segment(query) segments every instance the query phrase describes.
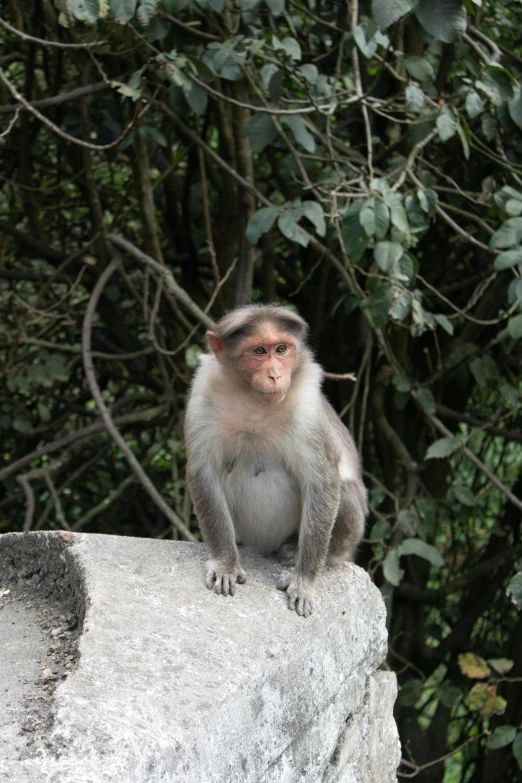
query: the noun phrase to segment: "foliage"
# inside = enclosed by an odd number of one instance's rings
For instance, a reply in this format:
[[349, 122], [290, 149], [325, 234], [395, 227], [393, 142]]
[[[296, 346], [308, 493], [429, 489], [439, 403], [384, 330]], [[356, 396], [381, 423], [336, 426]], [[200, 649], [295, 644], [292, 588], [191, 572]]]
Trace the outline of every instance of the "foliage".
[[[0, 171], [0, 399], [1, 461], [0, 531], [51, 528], [164, 537], [197, 532], [184, 482], [183, 406], [200, 350], [202, 327], [235, 304], [253, 299], [290, 301], [308, 320], [317, 357], [328, 372], [357, 372], [355, 384], [328, 380], [324, 388], [356, 438], [364, 458], [371, 508], [367, 541], [360, 557], [383, 592], [390, 618], [390, 665], [397, 670], [400, 684], [397, 718], [405, 753], [403, 772], [452, 783], [519, 779], [522, 766], [522, 593], [520, 376], [522, 349], [522, 4], [490, 0], [377, 0], [346, 3], [299, 0], [62, 0], [54, 5], [40, 1], [10, 5], [0, 26]], [[92, 326], [93, 361], [104, 401], [127, 446], [177, 515], [168, 522], [100, 421], [82, 350], [82, 326], [93, 292], [116, 250], [107, 232], [125, 237], [172, 274], [168, 278], [130, 250], [102, 291]]]

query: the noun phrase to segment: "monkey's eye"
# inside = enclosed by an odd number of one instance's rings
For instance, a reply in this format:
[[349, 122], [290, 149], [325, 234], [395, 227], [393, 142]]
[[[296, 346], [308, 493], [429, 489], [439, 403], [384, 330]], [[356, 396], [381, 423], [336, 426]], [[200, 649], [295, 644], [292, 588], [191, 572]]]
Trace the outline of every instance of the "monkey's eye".
[[266, 349], [263, 347], [260, 346], [253, 349], [253, 353], [256, 355], [261, 355], [266, 354]]
[[286, 352], [288, 346], [286, 344], [282, 344], [276, 347], [276, 353], [282, 354]]

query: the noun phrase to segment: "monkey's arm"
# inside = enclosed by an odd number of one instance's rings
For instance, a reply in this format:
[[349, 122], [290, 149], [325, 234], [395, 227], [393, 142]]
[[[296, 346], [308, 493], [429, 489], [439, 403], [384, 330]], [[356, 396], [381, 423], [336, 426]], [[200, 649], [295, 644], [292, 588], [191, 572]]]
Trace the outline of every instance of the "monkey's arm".
[[294, 610], [301, 616], [308, 617], [313, 611], [313, 586], [316, 578], [325, 562], [331, 535], [340, 503], [340, 480], [336, 464], [325, 457], [320, 462], [321, 470], [317, 472], [317, 465], [313, 478], [309, 478], [303, 486], [303, 512], [300, 529], [295, 571], [291, 578], [279, 586], [287, 591], [288, 607]]
[[210, 552], [211, 558], [207, 563], [205, 582], [208, 589], [212, 589], [218, 594], [234, 596], [235, 590], [235, 582], [244, 583], [246, 579], [245, 573], [240, 567], [232, 519], [219, 479], [211, 467], [191, 467], [190, 460], [186, 470], [189, 489], [204, 540]]

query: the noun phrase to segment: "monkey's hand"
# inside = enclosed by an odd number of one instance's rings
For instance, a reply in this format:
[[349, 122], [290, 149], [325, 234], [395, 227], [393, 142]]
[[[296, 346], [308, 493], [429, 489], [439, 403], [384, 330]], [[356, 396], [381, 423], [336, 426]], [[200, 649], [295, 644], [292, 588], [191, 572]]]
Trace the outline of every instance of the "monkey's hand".
[[278, 589], [286, 591], [288, 608], [296, 611], [298, 615], [306, 618], [310, 616], [313, 610], [313, 593], [309, 584], [307, 585], [297, 578], [283, 577], [277, 584]]
[[219, 561], [208, 561], [205, 579], [206, 588], [224, 596], [234, 596], [236, 582], [243, 584], [246, 582], [246, 573], [238, 566], [229, 568]]

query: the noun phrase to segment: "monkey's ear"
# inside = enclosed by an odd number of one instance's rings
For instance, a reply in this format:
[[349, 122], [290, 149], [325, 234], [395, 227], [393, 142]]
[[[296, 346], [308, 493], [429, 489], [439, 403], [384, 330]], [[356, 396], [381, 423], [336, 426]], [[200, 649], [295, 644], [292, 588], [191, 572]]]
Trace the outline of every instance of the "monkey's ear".
[[222, 350], [224, 346], [224, 340], [215, 333], [210, 331], [206, 331], [206, 336], [211, 349], [215, 355], [216, 355]]

